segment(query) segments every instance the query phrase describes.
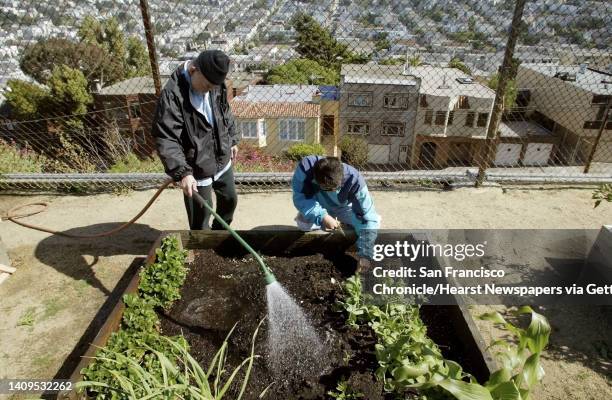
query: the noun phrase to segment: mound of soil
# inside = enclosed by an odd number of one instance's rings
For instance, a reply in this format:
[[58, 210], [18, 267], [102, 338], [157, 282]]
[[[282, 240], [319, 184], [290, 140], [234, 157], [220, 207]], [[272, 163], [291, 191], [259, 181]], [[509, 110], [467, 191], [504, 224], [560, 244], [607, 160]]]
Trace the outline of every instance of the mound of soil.
[[[266, 257], [265, 261], [273, 271], [279, 282], [303, 310], [328, 350], [325, 368], [316, 376], [301, 376], [291, 373], [279, 376], [268, 367], [267, 320], [263, 323], [256, 338], [255, 353], [261, 356], [255, 360], [244, 400], [258, 399], [260, 394], [270, 385], [264, 398], [271, 399], [329, 399], [328, 391], [334, 390], [339, 381], [347, 380], [350, 388], [363, 394], [365, 399], [373, 400], [392, 398], [383, 392], [382, 383], [377, 382], [373, 372], [377, 367], [374, 351], [375, 339], [369, 328], [354, 330], [346, 328], [344, 314], [335, 310], [335, 304], [342, 292], [340, 281], [354, 273], [356, 266], [356, 259], [348, 255], [326, 258], [320, 255], [286, 258]], [[266, 317], [266, 286], [256, 261], [252, 258], [236, 259], [223, 257], [211, 250], [202, 250], [197, 252], [182, 290], [182, 298], [174, 304], [171, 310], [161, 317], [163, 335], [183, 334], [191, 345], [190, 353], [206, 368], [235, 324], [235, 328], [230, 336], [225, 378], [250, 354], [253, 334], [261, 320]], [[240, 372], [228, 398], [239, 392], [244, 374]]]

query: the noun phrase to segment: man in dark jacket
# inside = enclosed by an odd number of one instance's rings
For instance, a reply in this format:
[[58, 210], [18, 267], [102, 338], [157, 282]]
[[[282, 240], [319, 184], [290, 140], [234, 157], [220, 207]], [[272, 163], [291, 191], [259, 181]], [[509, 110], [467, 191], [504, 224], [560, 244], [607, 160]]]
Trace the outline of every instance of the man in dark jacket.
[[[209, 229], [210, 213], [194, 204], [191, 193], [196, 190], [212, 205], [212, 190], [215, 191], [217, 203], [216, 212], [229, 224], [232, 220], [237, 201], [232, 165], [238, 151], [239, 136], [235, 127], [235, 122], [227, 98], [227, 90], [224, 82], [229, 69], [229, 57], [220, 50], [208, 50], [199, 54], [196, 59], [187, 61], [174, 72], [160, 94], [154, 118], [152, 131], [156, 141], [158, 151], [166, 172], [182, 189], [191, 230]], [[215, 220], [212, 225], [212, 229], [222, 229], [221, 225]]]

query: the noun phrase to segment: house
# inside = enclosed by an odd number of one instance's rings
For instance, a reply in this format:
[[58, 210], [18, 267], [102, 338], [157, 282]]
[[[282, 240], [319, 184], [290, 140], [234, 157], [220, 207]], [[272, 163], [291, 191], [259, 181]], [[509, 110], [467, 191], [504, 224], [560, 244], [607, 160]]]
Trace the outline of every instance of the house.
[[231, 100], [231, 106], [243, 143], [263, 148], [268, 154], [280, 155], [293, 145], [300, 143], [316, 144], [320, 142], [321, 111], [319, 86], [313, 85], [258, 85], [248, 87], [244, 92]]
[[[110, 124], [116, 125], [120, 132], [131, 139], [134, 152], [142, 156], [147, 156], [153, 154], [155, 147], [154, 142], [150, 133], [157, 99], [153, 79], [149, 77], [134, 77], [103, 88], [93, 93], [95, 110], [99, 111], [96, 115], [101, 125]], [[162, 88], [168, 78], [162, 76], [161, 81]]]
[[416, 115], [420, 80], [406, 73], [403, 66], [392, 66], [372, 64], [348, 64], [342, 66], [339, 102], [339, 131], [341, 136], [361, 138], [367, 142], [368, 150], [368, 162], [372, 164], [408, 164], [414, 135], [413, 129]]
[[500, 167], [529, 166], [545, 166], [549, 164], [559, 140], [551, 131], [533, 121], [521, 120], [511, 121], [500, 122], [498, 140], [496, 144], [496, 151], [493, 165]]
[[325, 149], [325, 154], [332, 156], [339, 156], [339, 151], [338, 147], [340, 135], [340, 104], [339, 100], [340, 96], [340, 92], [339, 87], [333, 86], [320, 86], [319, 89], [320, 94], [321, 120], [321, 125], [320, 129], [321, 135], [321, 143]]
[[414, 129], [414, 141], [412, 147], [411, 162], [414, 167], [427, 169], [440, 168], [455, 165], [469, 165], [475, 162], [478, 155], [482, 153], [493, 106], [495, 91], [473, 80], [470, 76], [455, 68], [420, 66], [410, 68], [408, 73], [416, 77], [421, 81], [416, 119]]
[[518, 69], [516, 80], [525, 119], [533, 120], [553, 133], [559, 140], [558, 147], [552, 157], [559, 162], [569, 165], [584, 165], [593, 150], [597, 135], [601, 137], [594, 152], [593, 162], [612, 162], [612, 120], [604, 124], [605, 117], [612, 103], [612, 74], [590, 68], [585, 65], [521, 64]]

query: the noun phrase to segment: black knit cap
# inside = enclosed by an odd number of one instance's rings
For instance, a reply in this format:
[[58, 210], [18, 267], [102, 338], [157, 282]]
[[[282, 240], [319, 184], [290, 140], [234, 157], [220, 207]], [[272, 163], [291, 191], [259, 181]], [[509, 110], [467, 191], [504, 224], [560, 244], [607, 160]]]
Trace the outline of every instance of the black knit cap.
[[217, 85], [221, 85], [224, 81], [228, 72], [230, 61], [228, 56], [223, 52], [219, 50], [206, 50], [199, 54], [195, 61], [195, 65], [203, 74], [210, 83]]

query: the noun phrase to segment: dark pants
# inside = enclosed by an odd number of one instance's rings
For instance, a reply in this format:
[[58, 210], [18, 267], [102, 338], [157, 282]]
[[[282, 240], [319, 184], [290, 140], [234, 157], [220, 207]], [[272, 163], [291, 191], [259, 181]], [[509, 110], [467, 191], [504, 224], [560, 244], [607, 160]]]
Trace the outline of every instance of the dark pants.
[[[214, 190], [216, 198], [216, 211], [226, 223], [231, 224], [237, 203], [237, 195], [234, 181], [233, 168], [231, 168], [209, 186], [198, 186], [198, 193], [212, 206], [212, 191]], [[191, 230], [207, 230], [211, 229], [209, 223], [211, 215], [208, 209], [199, 207], [191, 198], [185, 195], [184, 200], [190, 227]], [[218, 230], [224, 229], [218, 221], [213, 217], [212, 230]]]

